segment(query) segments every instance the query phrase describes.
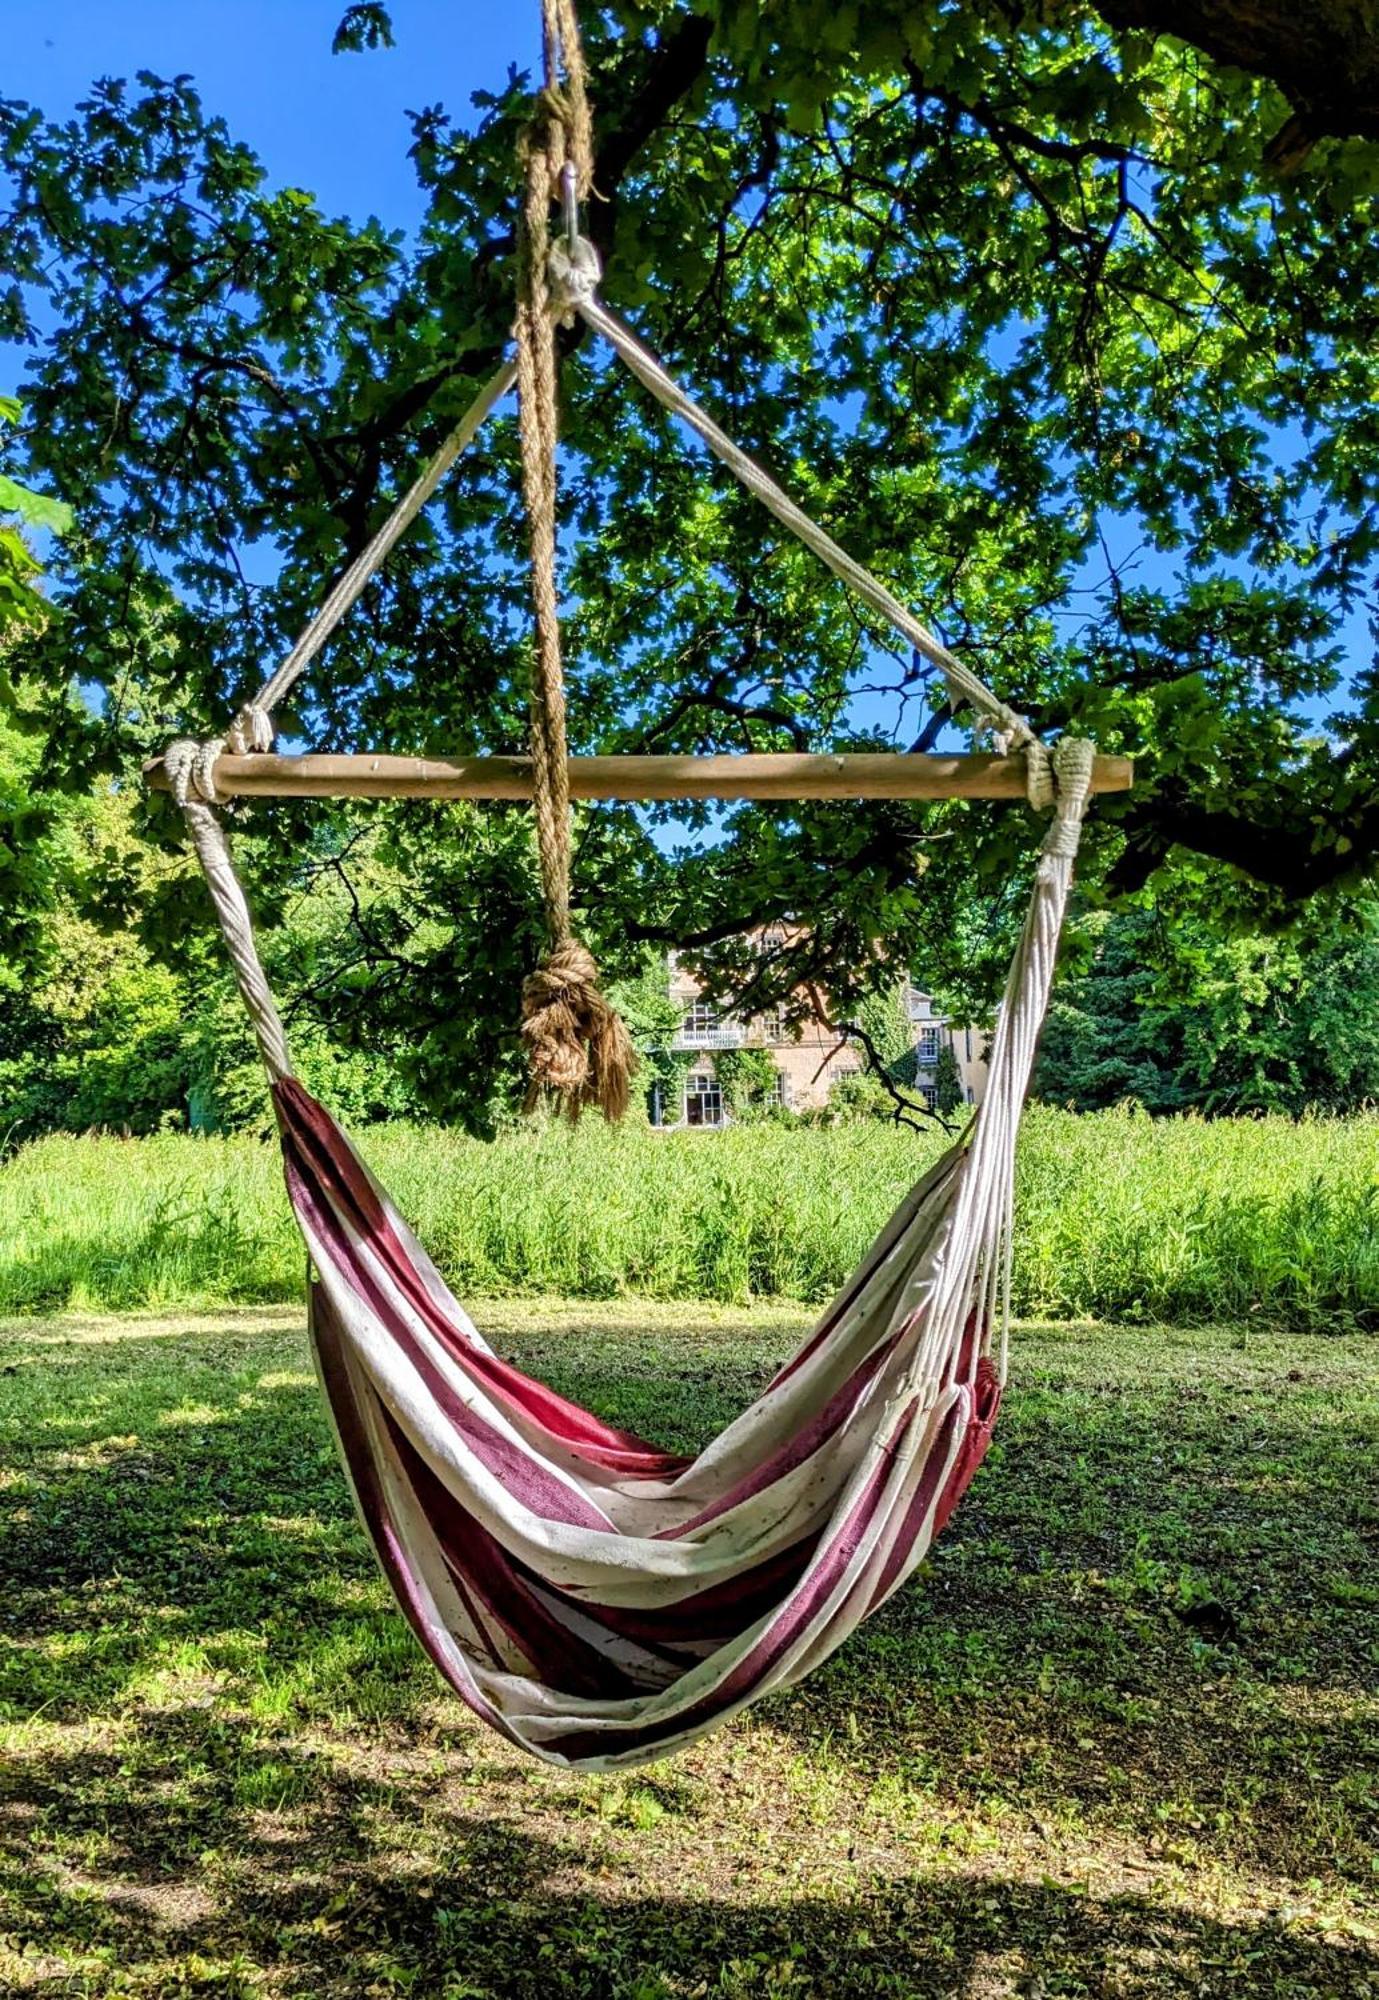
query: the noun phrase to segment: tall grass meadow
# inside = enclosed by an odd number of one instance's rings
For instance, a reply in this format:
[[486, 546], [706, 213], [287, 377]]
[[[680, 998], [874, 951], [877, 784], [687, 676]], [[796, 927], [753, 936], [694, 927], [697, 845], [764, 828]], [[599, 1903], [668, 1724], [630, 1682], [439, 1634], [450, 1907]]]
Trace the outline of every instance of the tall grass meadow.
[[[942, 1138], [872, 1123], [801, 1131], [761, 1124], [714, 1132], [609, 1131], [590, 1119], [575, 1130], [543, 1125], [484, 1144], [446, 1130], [387, 1124], [360, 1132], [361, 1149], [460, 1293], [740, 1302], [758, 1296], [823, 1301], [842, 1280]], [[1036, 1105], [1028, 1114], [1019, 1154], [1015, 1308], [1025, 1316], [1204, 1321], [1260, 1316], [1289, 1327], [1379, 1326], [1379, 1119], [1153, 1120], [1127, 1109], [1081, 1117]], [[286, 1204], [276, 1149], [256, 1139], [52, 1137], [25, 1146], [0, 1169], [0, 1311], [114, 1310], [295, 1300], [301, 1293], [305, 1258]]]

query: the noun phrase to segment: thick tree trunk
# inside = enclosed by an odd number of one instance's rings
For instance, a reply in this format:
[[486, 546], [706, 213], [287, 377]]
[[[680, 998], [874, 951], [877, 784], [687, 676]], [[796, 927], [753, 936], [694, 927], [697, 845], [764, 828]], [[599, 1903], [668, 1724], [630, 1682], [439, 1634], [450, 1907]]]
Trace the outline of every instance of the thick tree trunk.
[[1311, 141], [1324, 136], [1379, 138], [1379, 4], [1374, 0], [1094, 0], [1097, 10], [1111, 27], [1175, 35], [1221, 62], [1276, 83], [1296, 114], [1275, 141], [1272, 149], [1282, 164], [1292, 164]]

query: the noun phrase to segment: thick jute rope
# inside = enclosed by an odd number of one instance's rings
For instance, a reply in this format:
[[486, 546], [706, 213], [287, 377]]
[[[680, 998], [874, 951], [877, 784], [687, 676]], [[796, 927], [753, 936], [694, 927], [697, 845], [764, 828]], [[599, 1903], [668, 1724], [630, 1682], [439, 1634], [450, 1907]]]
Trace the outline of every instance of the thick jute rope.
[[[952, 704], [970, 703], [1001, 749], [1025, 751], [1030, 805], [1046, 811], [1062, 791], [1046, 750], [1023, 717], [1009, 707], [817, 524], [699, 407], [597, 296], [600, 260], [588, 240], [568, 232], [550, 241], [549, 210], [557, 193], [584, 200], [592, 191], [592, 128], [574, 0], [543, 0], [546, 81], [523, 147], [524, 201], [519, 224], [520, 278], [516, 353], [479, 392], [447, 440], [332, 590], [283, 662], [219, 740], [171, 744], [166, 764], [215, 891], [234, 879], [223, 843], [216, 854], [204, 808], [219, 801], [213, 774], [219, 754], [268, 750], [274, 738], [270, 712], [299, 679], [385, 558], [514, 381], [520, 386], [524, 483], [530, 520], [536, 629], [532, 697], [532, 741], [537, 838], [550, 935], [549, 954], [524, 987], [524, 1033], [530, 1052], [534, 1096], [554, 1090], [572, 1115], [594, 1103], [616, 1118], [627, 1105], [633, 1056], [626, 1030], [599, 990], [594, 959], [573, 934], [570, 916], [570, 832], [565, 717], [555, 566], [557, 379], [554, 321], [582, 316], [665, 407], [692, 428], [748, 490], [946, 678]], [[270, 1072], [286, 1073], [286, 1046], [260, 972], [246, 994]], [[246, 950], [247, 919], [215, 897], [233, 952]]]
[[535, 621], [531, 707], [531, 743], [535, 829], [549, 938], [547, 955], [523, 985], [523, 1030], [531, 1076], [530, 1104], [550, 1093], [573, 1120], [589, 1105], [616, 1121], [627, 1109], [635, 1057], [626, 1028], [599, 988], [596, 961], [572, 930], [570, 907], [571, 833], [565, 704], [556, 573], [558, 398], [556, 338], [549, 279], [550, 209], [568, 170], [576, 198], [586, 197], [592, 185], [592, 135], [583, 61], [572, 0], [543, 0], [546, 85], [521, 145], [525, 193], [519, 227], [519, 264], [516, 332], [519, 427]]

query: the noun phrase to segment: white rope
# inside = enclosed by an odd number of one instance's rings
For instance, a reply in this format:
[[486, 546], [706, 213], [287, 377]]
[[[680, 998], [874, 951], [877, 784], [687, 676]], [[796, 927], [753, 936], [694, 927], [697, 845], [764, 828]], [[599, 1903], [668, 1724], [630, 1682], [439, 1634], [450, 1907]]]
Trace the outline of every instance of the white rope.
[[627, 326], [598, 299], [586, 268], [573, 267], [567, 253], [558, 273], [568, 302], [592, 328], [603, 336], [631, 371], [666, 409], [686, 423], [764, 506], [928, 662], [1008, 739], [1009, 746], [1019, 748], [1031, 741], [1034, 733], [1026, 720], [1007, 705], [935, 637], [871, 572], [850, 556], [826, 531], [819, 527], [749, 455], [738, 446], [674, 380]]
[[249, 1014], [260, 1054], [271, 1080], [278, 1081], [294, 1075], [284, 1029], [257, 951], [249, 907], [234, 866], [219, 815], [199, 798], [186, 798], [181, 806], [206, 879], [216, 914], [232, 963], [240, 993]]
[[1048, 811], [1054, 803], [1056, 789], [1050, 753], [1046, 745], [1037, 737], [1032, 737], [1025, 746], [1026, 766], [1026, 789], [1028, 802], [1035, 812]]
[[225, 745], [218, 738], [201, 741], [182, 737], [169, 744], [164, 754], [164, 763], [173, 797], [178, 805], [184, 808], [195, 798], [213, 805], [222, 797], [215, 784], [215, 765]]
[[[1009, 971], [988, 1059], [987, 1083], [973, 1125], [961, 1193], [951, 1218], [944, 1253], [944, 1278], [934, 1289], [948, 1307], [932, 1315], [912, 1366], [916, 1381], [955, 1356], [966, 1332], [963, 1316], [972, 1303], [983, 1331], [982, 1351], [995, 1351], [1001, 1380], [1007, 1371], [1013, 1232], [1015, 1146], [1056, 964], [1057, 951], [1090, 787], [1095, 745], [1083, 739], [1062, 739], [1053, 751], [1053, 773], [1057, 788], [1056, 813], [1043, 842], [1026, 919]], [[979, 1352], [974, 1342], [970, 1380]]]

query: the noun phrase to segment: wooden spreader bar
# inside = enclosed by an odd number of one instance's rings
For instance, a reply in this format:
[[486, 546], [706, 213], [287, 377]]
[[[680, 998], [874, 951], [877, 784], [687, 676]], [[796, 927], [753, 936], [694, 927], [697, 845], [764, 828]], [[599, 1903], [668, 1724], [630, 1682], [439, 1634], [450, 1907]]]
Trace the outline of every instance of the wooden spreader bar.
[[[578, 757], [569, 760], [570, 791], [573, 798], [610, 800], [943, 798], [1020, 799], [1026, 795], [1026, 766], [1023, 756], [880, 753], [740, 753], [717, 755], [633, 755]], [[521, 756], [430, 758], [377, 753], [284, 755], [264, 753], [239, 756], [224, 753], [213, 767], [216, 789], [223, 796], [531, 799], [531, 760]], [[1128, 791], [1133, 783], [1133, 764], [1128, 758], [1098, 755], [1090, 784], [1094, 793]], [[170, 789], [161, 757], [145, 766], [148, 783], [156, 790]]]

